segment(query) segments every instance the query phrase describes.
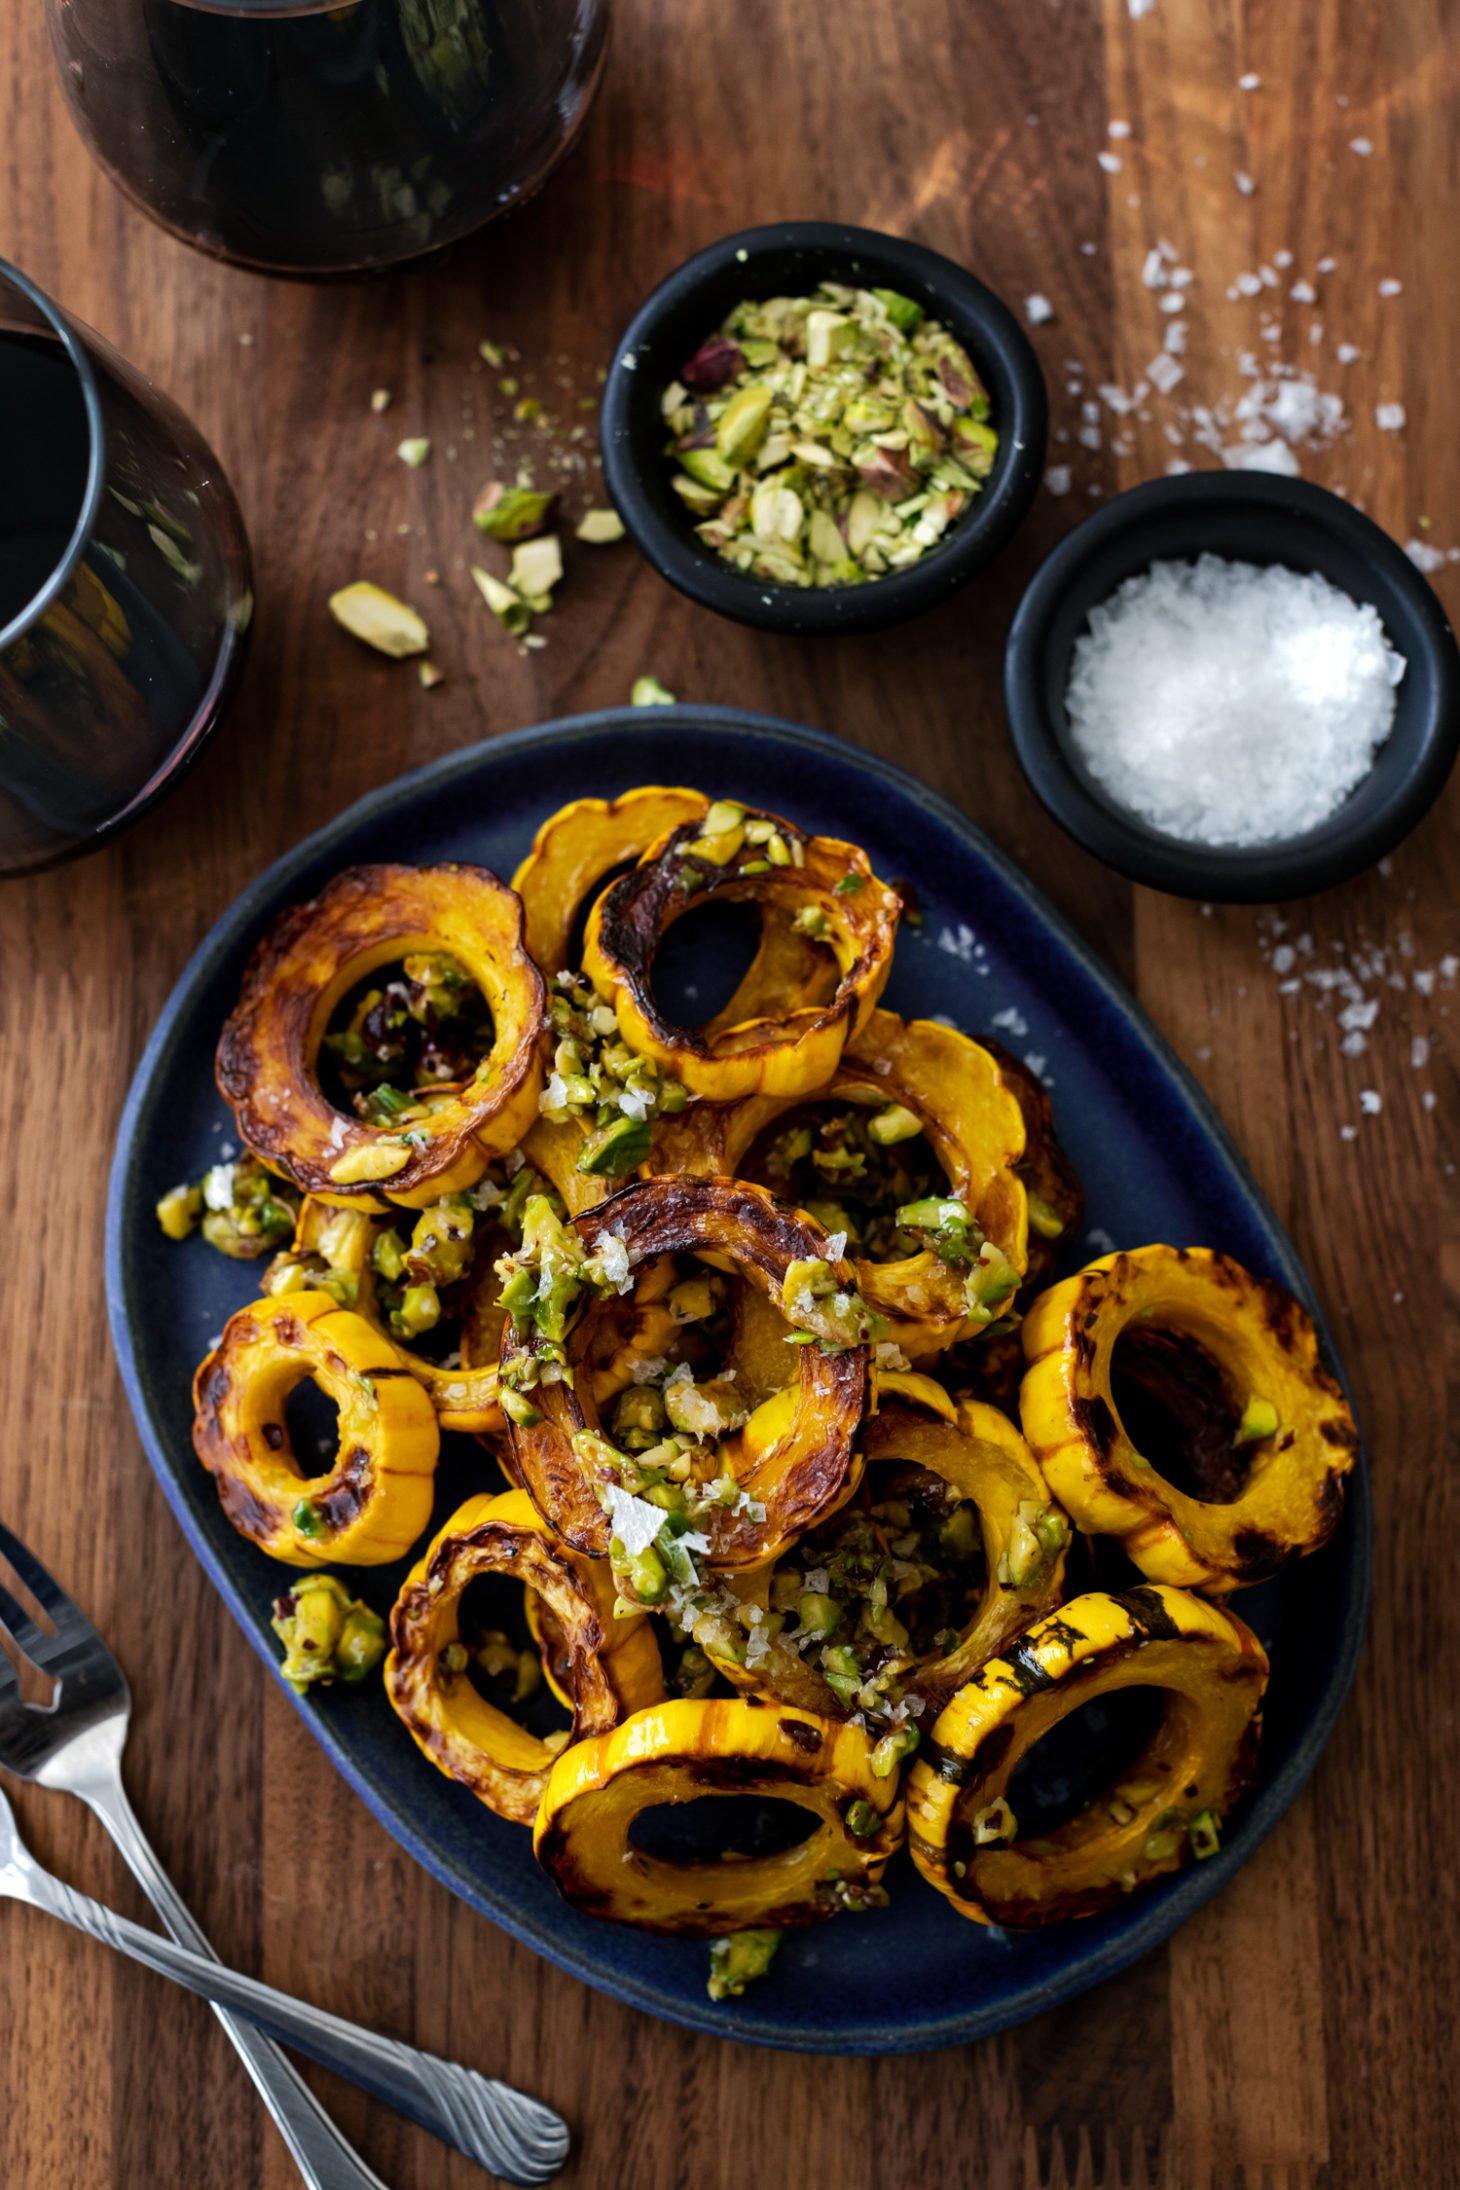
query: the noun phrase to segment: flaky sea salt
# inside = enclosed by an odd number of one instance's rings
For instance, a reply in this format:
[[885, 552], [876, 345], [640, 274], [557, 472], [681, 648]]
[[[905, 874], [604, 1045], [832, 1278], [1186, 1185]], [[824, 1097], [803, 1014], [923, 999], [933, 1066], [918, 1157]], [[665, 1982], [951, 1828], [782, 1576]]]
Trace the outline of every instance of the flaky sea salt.
[[1252, 846], [1301, 835], [1332, 813], [1362, 777], [1393, 724], [1396, 688], [1405, 670], [1371, 604], [1360, 604], [1317, 575], [1202, 556], [1196, 563], [1160, 562], [1125, 583], [1090, 615], [1090, 628], [1076, 642], [1066, 705], [1075, 746], [1096, 780], [1116, 802], [1169, 836], [1208, 844]]

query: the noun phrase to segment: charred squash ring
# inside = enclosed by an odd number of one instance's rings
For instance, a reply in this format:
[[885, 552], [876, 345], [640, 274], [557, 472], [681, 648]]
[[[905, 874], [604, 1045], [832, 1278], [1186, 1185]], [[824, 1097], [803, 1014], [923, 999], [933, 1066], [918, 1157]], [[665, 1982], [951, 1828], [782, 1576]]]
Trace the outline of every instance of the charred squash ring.
[[[216, 1059], [219, 1089], [233, 1106], [242, 1138], [260, 1159], [308, 1193], [376, 1209], [394, 1202], [417, 1208], [476, 1183], [491, 1158], [515, 1147], [536, 1117], [542, 1073], [538, 1044], [545, 1013], [545, 985], [522, 945], [522, 907], [513, 893], [485, 868], [453, 863], [419, 868], [390, 864], [350, 869], [335, 878], [317, 899], [282, 913], [260, 943], [245, 973], [240, 1001], [225, 1027]], [[477, 981], [493, 1014], [494, 1044], [468, 1082], [425, 1095], [429, 1114], [405, 1134], [398, 1125], [380, 1128], [333, 1108], [319, 1083], [317, 1063], [323, 1038], [340, 1000], [372, 972], [413, 952], [447, 952]]]
[[1025, 1129], [1024, 1152], [1015, 1169], [1026, 1190], [1028, 1217], [1027, 1265], [1018, 1300], [1024, 1305], [1050, 1282], [1064, 1243], [1076, 1239], [1083, 1221], [1086, 1200], [1079, 1177], [1055, 1135], [1052, 1106], [1047, 1091], [1033, 1071], [996, 1042], [985, 1037], [982, 1045], [996, 1063], [1007, 1087], [1019, 1105]]
[[[945, 1655], [928, 1657], [899, 1680], [906, 1693], [923, 1699], [927, 1712], [937, 1712], [978, 1667], [1060, 1602], [1069, 1529], [1021, 1435], [996, 1408], [975, 1402], [956, 1403], [926, 1377], [878, 1373], [880, 1404], [865, 1426], [861, 1448], [866, 1463], [904, 1460], [938, 1475], [978, 1509], [987, 1572], [979, 1604], [956, 1646]], [[776, 1641], [753, 1667], [721, 1654], [709, 1628], [697, 1638], [720, 1673], [744, 1692], [771, 1694], [834, 1719], [847, 1712], [814, 1663]], [[736, 1594], [768, 1606], [770, 1570], [749, 1575]]]
[[[1022, 1273], [1028, 1254], [1026, 1194], [1016, 1170], [1026, 1146], [1019, 1101], [989, 1050], [955, 1030], [927, 1020], [907, 1021], [878, 1008], [845, 1052], [827, 1087], [801, 1099], [881, 1110], [897, 1104], [916, 1116], [946, 1175], [948, 1196], [962, 1201], [978, 1227]], [[968, 1314], [962, 1275], [929, 1249], [892, 1263], [854, 1260], [858, 1287], [869, 1306], [889, 1318], [891, 1341], [915, 1359], [924, 1360], [984, 1327]], [[795, 1099], [756, 1095], [734, 1105], [698, 1104], [666, 1123], [665, 1145], [686, 1168], [738, 1175], [752, 1146], [774, 1120], [795, 1105]]]
[[[1289, 1560], [1321, 1547], [1342, 1517], [1344, 1477], [1353, 1464], [1358, 1436], [1343, 1394], [1321, 1364], [1312, 1320], [1284, 1287], [1255, 1278], [1221, 1254], [1156, 1245], [1107, 1257], [1041, 1295], [1023, 1320], [1022, 1339], [1028, 1364], [1019, 1399], [1024, 1431], [1054, 1491], [1081, 1531], [1116, 1536], [1145, 1575], [1220, 1595], [1270, 1576]], [[1252, 1458], [1242, 1489], [1230, 1503], [1206, 1502], [1177, 1490], [1134, 1448], [1116, 1409], [1112, 1386], [1113, 1357], [1123, 1331], [1144, 1326], [1170, 1332], [1202, 1349], [1219, 1371]]]
[[[565, 1751], [553, 1768], [534, 1829], [534, 1850], [565, 1898], [589, 1915], [668, 1935], [707, 1936], [759, 1926], [794, 1927], [818, 1921], [877, 1886], [888, 1858], [901, 1841], [904, 1817], [895, 1775], [877, 1778], [870, 1769], [871, 1745], [861, 1729], [828, 1722], [791, 1708], [766, 1709], [738, 1700], [673, 1701], [638, 1713], [614, 1732]], [[733, 1861], [669, 1862], [649, 1855], [631, 1842], [631, 1827], [643, 1810], [725, 1793], [756, 1794], [795, 1803], [820, 1821], [808, 1839], [780, 1854]], [[847, 1823], [853, 1809], [870, 1831], [858, 1837]]]
[[453, 1676], [442, 1667], [442, 1653], [459, 1641], [460, 1600], [473, 1578], [488, 1573], [515, 1576], [548, 1607], [566, 1650], [568, 1700], [574, 1713], [572, 1741], [605, 1733], [631, 1713], [664, 1695], [659, 1651], [651, 1627], [643, 1616], [614, 1620], [612, 1577], [555, 1541], [523, 1492], [473, 1497], [450, 1518], [406, 1580], [391, 1616], [392, 1649], [384, 1667], [388, 1698], [423, 1753], [440, 1771], [462, 1783], [498, 1814], [525, 1825], [533, 1822], [556, 1752], [478, 1694], [463, 1671]]
[[[261, 1301], [235, 1314], [194, 1377], [194, 1449], [217, 1483], [223, 1509], [237, 1530], [284, 1563], [308, 1568], [332, 1563], [382, 1564], [403, 1556], [430, 1521], [439, 1436], [435, 1411], [396, 1350], [370, 1323], [321, 1292], [301, 1292]], [[284, 1411], [288, 1394], [310, 1378], [337, 1404], [339, 1444], [334, 1466], [322, 1474], [308, 1475], [293, 1452]]]
[[[639, 858], [668, 831], [681, 824], [701, 825], [712, 802], [699, 791], [646, 785], [612, 801], [586, 798], [563, 807], [539, 827], [532, 850], [512, 880], [524, 903], [527, 949], [548, 977], [568, 968], [572, 933], [578, 908], [620, 865]], [[778, 1011], [782, 999], [792, 994], [806, 1004], [827, 1002], [836, 985], [836, 970], [811, 940], [795, 931], [789, 918], [776, 918], [768, 908], [756, 957], [726, 1008], [699, 1030], [706, 1034]], [[591, 1207], [594, 1197], [590, 1191], [579, 1205]]]
[[342, 1208], [310, 1195], [301, 1206], [293, 1244], [296, 1254], [324, 1254], [332, 1268], [355, 1278], [360, 1292], [353, 1311], [363, 1317], [395, 1353], [429, 1397], [442, 1429], [478, 1434], [502, 1431], [505, 1425], [500, 1405], [497, 1331], [487, 1358], [473, 1358], [473, 1336], [480, 1321], [479, 1306], [469, 1316], [463, 1333], [461, 1365], [450, 1369], [417, 1353], [387, 1331], [377, 1316], [370, 1254], [379, 1228], [369, 1211]]
[[[743, 1568], [764, 1562], [851, 1492], [860, 1471], [852, 1449], [868, 1392], [865, 1346], [830, 1355], [808, 1344], [797, 1349], [795, 1386], [766, 1404], [722, 1451], [748, 1497], [765, 1508], [762, 1520], [726, 1510], [700, 1524], [711, 1537], [710, 1567]], [[631, 1268], [681, 1252], [726, 1257], [740, 1275], [779, 1304], [781, 1285], [792, 1263], [824, 1256], [826, 1236], [806, 1218], [775, 1202], [763, 1189], [730, 1179], [657, 1178], [635, 1183], [575, 1220], [575, 1229], [590, 1256], [611, 1236], [626, 1246]], [[580, 1371], [601, 1349], [599, 1326], [617, 1303], [592, 1304], [567, 1336], [567, 1380], [537, 1386], [532, 1394], [541, 1419], [531, 1427], [509, 1422], [516, 1474], [550, 1524], [575, 1548], [593, 1557], [607, 1556], [613, 1532], [591, 1477], [574, 1448], [574, 1435], [599, 1429], [600, 1398]], [[522, 1341], [509, 1324], [502, 1355], [503, 1373], [535, 1343], [535, 1333]]]
[[568, 969], [571, 939], [578, 909], [617, 867], [640, 858], [663, 834], [683, 824], [700, 824], [711, 805], [707, 796], [690, 788], [652, 786], [636, 788], [613, 800], [579, 799], [561, 807], [544, 821], [535, 834], [532, 850], [514, 873], [512, 886], [523, 902], [526, 949], [546, 977]]
[[[695, 823], [680, 824], [657, 843], [634, 871], [606, 890], [589, 915], [583, 967], [616, 1010], [623, 1039], [702, 1096], [728, 1101], [758, 1092], [795, 1097], [826, 1084], [846, 1044], [864, 1026], [888, 978], [901, 900], [877, 879], [860, 848], [828, 838], [809, 837], [774, 815], [754, 814], [714, 839], [700, 838]], [[831, 951], [840, 974], [831, 1000], [697, 1032], [673, 1025], [662, 1016], [649, 989], [654, 958], [665, 929], [693, 906], [715, 899], [763, 902], [794, 915]], [[745, 834], [746, 825], [768, 827], [786, 864], [773, 864]]]
[[[910, 1849], [916, 1866], [962, 1915], [987, 1924], [1026, 1927], [1097, 1913], [1140, 1885], [1216, 1850], [1218, 1825], [1253, 1780], [1268, 1659], [1256, 1637], [1231, 1613], [1170, 1587], [1141, 1587], [1119, 1596], [1083, 1595], [1033, 1628], [1006, 1656], [993, 1659], [956, 1694], [932, 1727], [929, 1746], [913, 1765], [907, 1788]], [[1019, 1758], [1060, 1720], [1096, 1696], [1137, 1685], [1165, 1690], [1163, 1713], [1153, 1738], [1119, 1783], [1049, 1834], [1022, 1842], [1005, 1796]]]

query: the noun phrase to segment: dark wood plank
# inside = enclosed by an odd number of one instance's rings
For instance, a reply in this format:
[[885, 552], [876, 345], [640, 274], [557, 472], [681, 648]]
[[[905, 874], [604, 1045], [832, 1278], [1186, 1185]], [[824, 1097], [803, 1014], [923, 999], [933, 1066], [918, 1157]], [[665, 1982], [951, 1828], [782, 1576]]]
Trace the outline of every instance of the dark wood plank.
[[[1360, 500], [1399, 538], [1457, 546], [1456, 17], [1452, 0], [1312, 0], [1245, 14], [1222, 0], [1159, 0], [1147, 15], [1070, 0], [867, 0], [833, 11], [777, 0], [622, 0], [606, 93], [571, 164], [515, 222], [433, 266], [356, 287], [278, 285], [209, 264], [151, 228], [97, 174], [65, 119], [37, 8], [0, 19], [0, 246], [175, 394], [213, 441], [241, 497], [259, 565], [257, 636], [240, 703], [192, 778], [137, 834], [87, 864], [5, 890], [0, 905], [0, 1182], [14, 1229], [0, 1339], [0, 1508], [79, 1593], [130, 1668], [139, 1700], [128, 1777], [160, 1852], [225, 1954], [282, 1985], [535, 2087], [570, 2114], [580, 2145], [564, 2182], [726, 2190], [751, 2182], [1232, 2190], [1408, 2189], [1452, 2174], [1446, 2061], [1454, 2055], [1456, 1603], [1445, 1548], [1456, 1536], [1453, 979], [1460, 838], [1453, 790], [1384, 872], [1281, 917], [1185, 906], [1126, 888], [1045, 823], [1009, 756], [998, 697], [999, 655], [1014, 601], [1043, 551], [1103, 495], [1176, 461], [1211, 462], [1183, 413], [1242, 394], [1241, 352], [1302, 367], [1345, 399], [1348, 427], [1302, 467]], [[1308, 1793], [1239, 1881], [1160, 1955], [1071, 2006], [987, 2045], [909, 2061], [816, 2063], [689, 2037], [595, 1996], [500, 1936], [416, 1871], [331, 1773], [214, 1601], [148, 1475], [109, 1356], [98, 1258], [106, 1167], [129, 1072], [174, 976], [207, 926], [263, 864], [357, 795], [430, 756], [525, 721], [620, 700], [645, 669], [686, 698], [741, 703], [816, 723], [911, 765], [1005, 844], [1128, 980], [1213, 1093], [1314, 1272], [1352, 1370], [1376, 1462], [1377, 1610], [1354, 1700]], [[1069, 495], [1044, 495], [1016, 544], [969, 595], [900, 634], [822, 647], [757, 638], [687, 607], [626, 549], [576, 555], [544, 652], [522, 657], [481, 610], [465, 570], [480, 548], [465, 515], [511, 417], [476, 349], [484, 334], [518, 347], [523, 385], [566, 407], [589, 391], [636, 299], [679, 258], [734, 226], [807, 212], [900, 228], [966, 261], [1015, 302], [1038, 290], [1056, 311], [1037, 331]], [[235, 2190], [288, 2190], [294, 2171], [208, 2013], [36, 1916], [8, 1908], [0, 2008], [0, 2178], [22, 2190], [157, 2190], [225, 2179]], [[429, 694], [328, 623], [328, 590], [366, 574], [426, 609], [446, 683]], [[328, 2084], [340, 2122], [390, 2183], [459, 2190], [480, 2175], [370, 2101]], [[23, 1789], [16, 1806], [40, 1857], [133, 1914], [141, 1905], [99, 1831], [75, 1806]], [[1163, 238], [1192, 271], [1180, 385], [1119, 412], [1097, 391], [1145, 378], [1167, 325], [1141, 269]], [[1381, 1005], [1362, 1055], [1343, 1054], [1336, 996], [1292, 975], [1343, 965]], [[409, 474], [390, 453], [406, 431], [432, 435], [431, 463]], [[1376, 404], [1407, 408], [1403, 433], [1379, 431]], [[1226, 292], [1266, 265], [1259, 298]], [[1460, 563], [1435, 582], [1460, 607]]]

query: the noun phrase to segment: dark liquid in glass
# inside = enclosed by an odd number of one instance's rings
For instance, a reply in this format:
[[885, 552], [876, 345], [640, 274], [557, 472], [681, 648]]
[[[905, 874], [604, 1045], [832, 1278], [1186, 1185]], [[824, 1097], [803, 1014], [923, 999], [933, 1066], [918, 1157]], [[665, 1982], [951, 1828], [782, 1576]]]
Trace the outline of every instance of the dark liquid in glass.
[[274, 271], [315, 274], [382, 267], [440, 247], [482, 225], [534, 190], [569, 145], [596, 89], [607, 35], [608, 0], [349, 0], [286, 16], [263, 14], [240, 0], [223, 11], [168, 0], [48, 0], [49, 20], [67, 94], [79, 125], [114, 178], [162, 223], [224, 257]]
[[[81, 554], [60, 589], [0, 650], [0, 871], [36, 863], [107, 826], [145, 793], [203, 709], [217, 664], [219, 599], [231, 584], [181, 461], [112, 382], [107, 485]], [[0, 330], [0, 636], [30, 609], [67, 560], [86, 497], [93, 438], [77, 371], [59, 341], [44, 334]]]

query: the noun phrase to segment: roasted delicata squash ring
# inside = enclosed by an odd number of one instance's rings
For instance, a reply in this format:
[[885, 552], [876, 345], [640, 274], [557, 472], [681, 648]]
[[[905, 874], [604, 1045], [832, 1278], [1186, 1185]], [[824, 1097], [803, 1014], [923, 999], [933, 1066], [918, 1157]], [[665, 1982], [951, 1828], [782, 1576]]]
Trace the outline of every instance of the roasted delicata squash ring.
[[654, 785], [633, 789], [616, 800], [580, 799], [559, 808], [537, 830], [531, 851], [513, 876], [512, 886], [523, 902], [526, 949], [547, 977], [569, 968], [572, 934], [579, 909], [616, 869], [639, 858], [666, 833], [684, 824], [698, 825], [710, 809], [710, 799], [694, 789]]
[[[681, 787], [644, 786], [612, 801], [589, 799], [569, 803], [540, 826], [532, 850], [512, 880], [524, 903], [527, 949], [547, 977], [569, 968], [570, 948], [578, 909], [621, 865], [641, 858], [663, 835], [683, 823], [702, 824], [713, 803], [700, 792]], [[828, 1001], [837, 984], [836, 966], [814, 942], [766, 908], [758, 954], [728, 1005], [699, 1031], [706, 1033], [776, 1012], [785, 996], [794, 994], [807, 1004]]]
[[442, 1655], [461, 1646], [459, 1608], [471, 1580], [488, 1573], [515, 1576], [548, 1608], [565, 1656], [566, 1678], [554, 1687], [574, 1712], [571, 1741], [602, 1734], [663, 1695], [661, 1663], [652, 1628], [643, 1616], [614, 1619], [612, 1578], [602, 1566], [578, 1557], [553, 1538], [524, 1492], [473, 1497], [452, 1516], [406, 1579], [391, 1616], [392, 1649], [384, 1667], [388, 1698], [423, 1753], [440, 1771], [462, 1783], [500, 1816], [531, 1825], [560, 1746], [542, 1742], [476, 1692], [463, 1665], [453, 1671]]
[[[657, 842], [639, 865], [600, 896], [589, 917], [582, 963], [601, 995], [615, 1006], [624, 1042], [678, 1078], [695, 1095], [730, 1101], [758, 1092], [795, 1097], [827, 1083], [845, 1046], [868, 1020], [890, 972], [900, 899], [876, 878], [861, 849], [829, 838], [809, 837], [778, 817], [726, 804], [707, 815], [736, 817], [713, 835], [702, 835], [695, 823], [682, 823]], [[830, 1001], [769, 1013], [708, 1032], [674, 1026], [658, 1011], [650, 986], [654, 957], [666, 928], [693, 906], [715, 899], [766, 903], [831, 952], [840, 976]]]
[[[763, 1518], [725, 1509], [698, 1524], [710, 1535], [709, 1566], [729, 1570], [760, 1564], [852, 1492], [860, 1472], [853, 1445], [867, 1397], [867, 1347], [857, 1344], [832, 1355], [813, 1344], [798, 1347], [794, 1383], [756, 1409], [744, 1427], [721, 1443], [721, 1456]], [[625, 1246], [631, 1270], [683, 1253], [715, 1258], [780, 1305], [782, 1283], [794, 1263], [825, 1257], [826, 1237], [809, 1219], [780, 1205], [765, 1190], [731, 1179], [656, 1178], [635, 1183], [575, 1220], [575, 1231], [590, 1256], [611, 1236]], [[607, 1556], [614, 1531], [596, 1495], [596, 1477], [574, 1448], [574, 1437], [598, 1431], [615, 1349], [603, 1343], [603, 1322], [638, 1306], [638, 1283], [633, 1294], [589, 1306], [567, 1335], [565, 1379], [534, 1385], [531, 1396], [540, 1419], [527, 1426], [509, 1421], [515, 1474], [549, 1522], [570, 1545], [592, 1557]], [[520, 1338], [509, 1324], [501, 1354], [504, 1379], [514, 1382], [514, 1365], [537, 1346], [534, 1332]], [[655, 1269], [649, 1282], [664, 1285], [663, 1270]]]
[[[866, 1464], [904, 1460], [940, 1477], [977, 1508], [986, 1574], [979, 1601], [956, 1646], [914, 1664], [898, 1681], [905, 1694], [923, 1699], [926, 1724], [978, 1667], [1060, 1602], [1070, 1530], [1018, 1429], [991, 1405], [954, 1402], [928, 1377], [877, 1372], [878, 1405], [863, 1429], [861, 1448]], [[743, 1692], [773, 1695], [833, 1719], [849, 1714], [815, 1663], [815, 1656], [784, 1645], [779, 1635], [752, 1666], [718, 1650], [712, 1624], [695, 1634], [717, 1671]], [[732, 1585], [737, 1596], [768, 1608], [771, 1570], [762, 1568]]]
[[1026, 1190], [1028, 1223], [1026, 1268], [1018, 1299], [1025, 1304], [1048, 1284], [1064, 1246], [1078, 1237], [1084, 1219], [1085, 1197], [1079, 1177], [1055, 1135], [1053, 1112], [1048, 1092], [1032, 1070], [995, 1041], [985, 1038], [982, 1045], [998, 1066], [1005, 1084], [1018, 1103], [1025, 1128], [1024, 1151], [1015, 1168]]
[[[1342, 1515], [1344, 1477], [1354, 1463], [1358, 1434], [1342, 1392], [1320, 1363], [1313, 1321], [1282, 1286], [1255, 1278], [1233, 1261], [1210, 1251], [1155, 1245], [1105, 1258], [1041, 1295], [1025, 1316], [1021, 1336], [1028, 1364], [1019, 1399], [1024, 1432], [1054, 1492], [1082, 1532], [1114, 1535], [1146, 1576], [1219, 1595], [1265, 1578], [1326, 1542]], [[1133, 1447], [1115, 1405], [1111, 1378], [1117, 1343], [1126, 1331], [1162, 1330], [1196, 1346], [1213, 1362], [1230, 1399], [1237, 1440], [1252, 1457], [1238, 1496], [1226, 1503], [1202, 1501], [1175, 1488]]]
[[[546, 1005], [546, 986], [523, 946], [521, 903], [486, 868], [451, 863], [419, 868], [390, 864], [353, 868], [336, 877], [315, 901], [286, 910], [266, 933], [245, 973], [240, 1002], [225, 1026], [217, 1057], [218, 1087], [233, 1107], [242, 1139], [264, 1163], [309, 1193], [377, 1209], [396, 1203], [418, 1208], [477, 1182], [490, 1159], [516, 1147], [534, 1120], [543, 1076], [539, 1045]], [[316, 1069], [323, 1039], [341, 999], [374, 971], [414, 953], [448, 953], [477, 982], [492, 1012], [492, 1048], [466, 1083], [420, 1091], [420, 1115], [379, 1127], [335, 1108], [324, 1093]]]
[[[215, 1476], [223, 1509], [236, 1529], [277, 1559], [294, 1566], [385, 1563], [402, 1557], [429, 1522], [439, 1438], [436, 1414], [394, 1347], [373, 1325], [323, 1292], [300, 1292], [257, 1302], [234, 1315], [194, 1377], [194, 1446], [203, 1465]], [[290, 1442], [285, 1410], [290, 1391], [311, 1378], [338, 1407], [338, 1451], [331, 1469], [311, 1476], [301, 1465]]]
[[354, 1281], [356, 1296], [352, 1309], [373, 1326], [427, 1393], [443, 1429], [478, 1434], [502, 1431], [505, 1426], [500, 1406], [498, 1361], [501, 1321], [490, 1313], [498, 1286], [488, 1257], [479, 1267], [463, 1329], [460, 1365], [447, 1367], [412, 1349], [386, 1329], [377, 1310], [371, 1253], [382, 1224], [373, 1213], [306, 1196], [299, 1213], [292, 1252], [297, 1257], [323, 1256], [334, 1272]]
[[[933, 1725], [928, 1746], [914, 1763], [907, 1783], [909, 1846], [917, 1869], [964, 1915], [982, 1923], [1024, 1928], [1099, 1912], [1146, 1882], [1216, 1851], [1220, 1822], [1253, 1781], [1268, 1661], [1260, 1643], [1239, 1618], [1178, 1589], [1147, 1586], [1114, 1597], [1095, 1593], [1075, 1599], [1028, 1632], [1005, 1656], [992, 1659], [952, 1699]], [[1155, 1735], [1120, 1780], [1061, 1827], [1023, 1842], [1006, 1793], [1018, 1761], [1058, 1722], [1092, 1698], [1131, 1686], [1163, 1689], [1164, 1705]]]
[[[871, 1771], [872, 1746], [861, 1729], [785, 1707], [768, 1709], [738, 1700], [672, 1701], [638, 1713], [615, 1731], [566, 1750], [553, 1767], [534, 1830], [534, 1850], [565, 1898], [589, 1915], [668, 1935], [709, 1936], [759, 1926], [788, 1927], [810, 1924], [875, 1896], [887, 1859], [901, 1842], [904, 1816], [895, 1774], [880, 1778]], [[756, 1794], [794, 1803], [817, 1818], [816, 1829], [800, 1844], [771, 1856], [679, 1863], [653, 1857], [632, 1843], [631, 1827], [644, 1810], [720, 1794]], [[865, 1832], [852, 1832], [848, 1813]]]
[[[955, 1030], [927, 1020], [907, 1021], [878, 1008], [845, 1051], [827, 1087], [801, 1100], [886, 1114], [896, 1106], [915, 1118], [947, 1177], [946, 1195], [963, 1203], [974, 1223], [1020, 1274], [1028, 1258], [1026, 1191], [1017, 1171], [1025, 1150], [1025, 1129], [1019, 1101], [990, 1051]], [[988, 1319], [969, 1316], [962, 1273], [928, 1250], [885, 1264], [854, 1257], [857, 1284], [868, 1306], [889, 1318], [891, 1341], [915, 1360], [924, 1360], [982, 1329]], [[752, 1147], [778, 1118], [796, 1106], [794, 1099], [756, 1095], [736, 1104], [697, 1104], [666, 1124], [662, 1147], [687, 1169], [739, 1176]]]

